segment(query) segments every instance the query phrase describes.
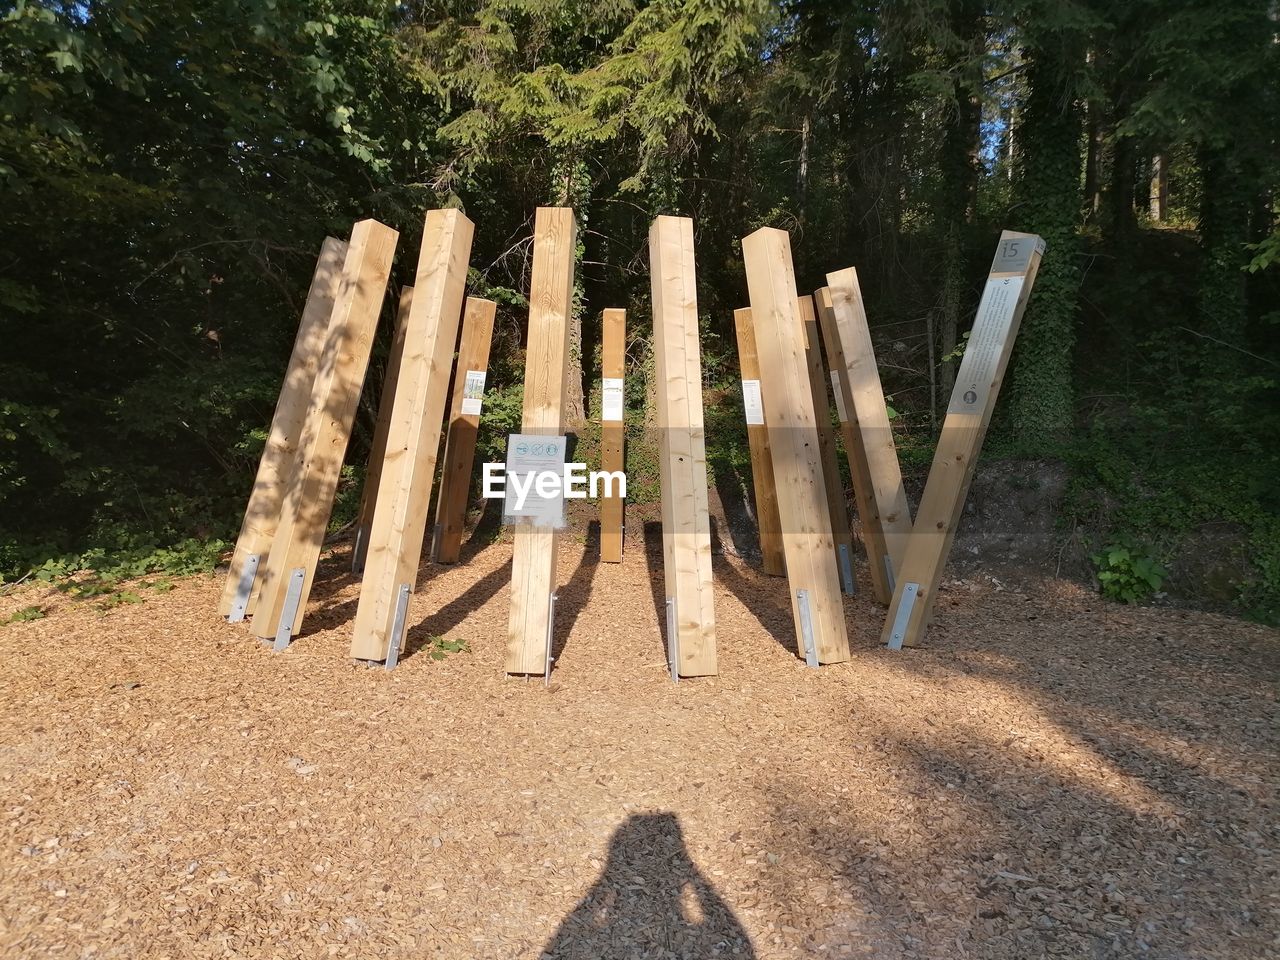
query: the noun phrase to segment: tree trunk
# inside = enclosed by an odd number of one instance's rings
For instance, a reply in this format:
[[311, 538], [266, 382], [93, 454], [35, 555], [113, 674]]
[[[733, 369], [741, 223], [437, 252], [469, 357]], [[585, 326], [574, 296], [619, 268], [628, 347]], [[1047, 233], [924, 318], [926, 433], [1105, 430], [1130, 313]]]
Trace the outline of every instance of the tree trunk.
[[568, 367], [566, 371], [567, 389], [564, 411], [564, 421], [567, 431], [576, 433], [586, 422], [583, 320], [583, 281], [581, 273], [591, 188], [591, 183], [585, 162], [572, 155], [553, 167], [552, 186], [552, 200], [554, 205], [572, 207], [578, 224], [578, 239], [574, 257], [574, 284], [571, 314], [569, 318], [569, 340]]
[[1236, 375], [1245, 349], [1247, 312], [1246, 275], [1242, 268], [1247, 261], [1252, 198], [1241, 162], [1229, 153], [1206, 150], [1202, 151], [1203, 188], [1199, 230], [1204, 258], [1198, 290], [1199, 326], [1201, 332], [1217, 341], [1196, 345], [1208, 357], [1203, 366], [1207, 374], [1214, 379]]
[[1150, 219], [1156, 223], [1162, 222], [1167, 216], [1168, 195], [1167, 164], [1164, 155], [1156, 154], [1152, 157], [1149, 202], [1149, 211]]

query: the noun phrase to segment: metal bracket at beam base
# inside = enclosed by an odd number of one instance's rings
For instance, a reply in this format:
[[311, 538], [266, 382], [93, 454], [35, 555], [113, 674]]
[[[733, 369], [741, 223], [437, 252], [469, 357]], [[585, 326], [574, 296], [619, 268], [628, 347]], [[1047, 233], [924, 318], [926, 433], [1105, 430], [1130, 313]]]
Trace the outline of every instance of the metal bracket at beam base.
[[679, 684], [678, 649], [678, 624], [676, 612], [676, 602], [674, 597], [667, 597], [666, 603], [667, 640], [669, 668], [673, 682]]
[[410, 585], [406, 584], [401, 584], [397, 592], [396, 606], [390, 635], [388, 639], [388, 646], [384, 669], [389, 670], [395, 669], [404, 644], [407, 622], [407, 611], [410, 589]]
[[240, 576], [237, 582], [236, 590], [227, 620], [232, 623], [240, 622], [244, 620], [261, 558], [261, 554], [250, 554], [244, 558]]
[[363, 574], [364, 570], [364, 543], [367, 532], [364, 527], [357, 527], [353, 541], [352, 556], [352, 573], [357, 576]]
[[851, 596], [857, 594], [849, 545], [843, 543], [838, 545], [838, 552], [841, 580], [844, 593]]
[[546, 654], [544, 674], [544, 685], [549, 686], [552, 667], [554, 661], [553, 652], [554, 632], [555, 610], [558, 597], [556, 593], [551, 593], [549, 599], [549, 606], [546, 641]]
[[291, 573], [283, 607], [274, 641], [273, 649], [277, 652], [281, 652], [287, 649], [291, 641], [292, 636], [293, 624], [297, 614], [306, 575], [305, 568], [294, 568]]
[[896, 578], [894, 572], [892, 560], [887, 553], [883, 558], [888, 592], [891, 597], [896, 588]]
[[801, 638], [805, 659], [808, 666], [817, 669], [819, 664], [814, 636], [812, 616], [809, 600], [809, 591], [801, 588], [797, 593], [797, 602], [800, 616], [801, 632]]
[[887, 645], [889, 649], [898, 650], [902, 648], [914, 606], [918, 596], [920, 585], [915, 582], [907, 582], [904, 587], [901, 601], [894, 619], [891, 633]]

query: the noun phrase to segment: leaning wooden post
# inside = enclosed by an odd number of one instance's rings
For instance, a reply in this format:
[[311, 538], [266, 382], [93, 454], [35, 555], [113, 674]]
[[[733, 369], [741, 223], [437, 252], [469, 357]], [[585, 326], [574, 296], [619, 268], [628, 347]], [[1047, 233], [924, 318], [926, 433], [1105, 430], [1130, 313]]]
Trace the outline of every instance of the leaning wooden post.
[[809, 665], [845, 661], [850, 657], [815, 413], [807, 366], [788, 233], [779, 229], [763, 228], [743, 239], [742, 245], [761, 366], [762, 395], [772, 451], [797, 644]]
[[378, 492], [350, 652], [352, 658], [386, 662], [388, 669], [396, 664], [406, 630], [408, 596], [416, 587], [434, 475], [474, 228], [472, 222], [457, 209], [431, 210], [426, 214], [412, 302], [386, 448], [382, 483]]
[[356, 223], [344, 262], [342, 280], [307, 412], [291, 480], [263, 576], [262, 591], [252, 623], [256, 636], [274, 640], [276, 649], [285, 649], [300, 628], [323, 542], [393, 260], [398, 232], [372, 219]]
[[432, 554], [435, 562], [451, 564], [458, 562], [471, 483], [496, 307], [496, 302], [481, 298], [467, 297], [465, 305], [445, 449], [436, 509]]
[[692, 219], [660, 215], [649, 230], [652, 308], [656, 367], [665, 582], [667, 602], [668, 652], [673, 678], [712, 675], [718, 673], [712, 575], [710, 524]]
[[[601, 470], [608, 472], [624, 472], [625, 348], [625, 332], [626, 310], [611, 308], [603, 311], [601, 410]], [[599, 503], [600, 517], [601, 559], [606, 562], [622, 562], [625, 500], [618, 490], [611, 487], [609, 495], [601, 495]]]
[[760, 365], [750, 307], [734, 310], [735, 329], [738, 347], [744, 408], [751, 462], [755, 508], [762, 560], [762, 569], [767, 575], [784, 576], [786, 572], [785, 560], [771, 452], [761, 396]]
[[1044, 250], [1044, 241], [1037, 235], [1003, 231], [957, 377], [904, 560], [886, 620], [883, 639], [891, 649], [918, 645], [931, 619], [938, 588], [997, 397]]
[[851, 595], [856, 591], [852, 559], [852, 541], [850, 520], [838, 464], [835, 436], [830, 420], [830, 402], [828, 398], [828, 378], [823, 361], [817, 318], [812, 298], [807, 295], [799, 297], [798, 305], [803, 328], [805, 354], [821, 451], [824, 476], [840, 583], [844, 593]]
[[[536, 211], [522, 421], [522, 434], [562, 436], [569, 354], [569, 318], [573, 308], [574, 264], [577, 226], [571, 208], [540, 208]], [[520, 520], [514, 529], [511, 605], [505, 666], [507, 674], [548, 674], [553, 628], [553, 596], [557, 583], [556, 574], [558, 530]]]
[[235, 623], [254, 613], [261, 582], [258, 570], [264, 566], [279, 520], [281, 505], [289, 483], [304, 422], [339, 287], [348, 243], [328, 236], [322, 244], [281, 390], [232, 557], [218, 612]]
[[352, 570], [355, 575], [363, 574], [374, 507], [380, 485], [395, 397], [395, 393], [404, 346], [407, 321], [412, 302], [413, 286], [406, 286], [402, 289], [379, 402], [375, 429], [370, 449], [357, 519], [352, 552]]
[[874, 594], [878, 602], [888, 605], [906, 552], [912, 523], [884, 393], [882, 388], [856, 273], [851, 267], [828, 275], [829, 286], [818, 291], [819, 312], [829, 332], [826, 340], [832, 359], [833, 372], [845, 399], [844, 432]]

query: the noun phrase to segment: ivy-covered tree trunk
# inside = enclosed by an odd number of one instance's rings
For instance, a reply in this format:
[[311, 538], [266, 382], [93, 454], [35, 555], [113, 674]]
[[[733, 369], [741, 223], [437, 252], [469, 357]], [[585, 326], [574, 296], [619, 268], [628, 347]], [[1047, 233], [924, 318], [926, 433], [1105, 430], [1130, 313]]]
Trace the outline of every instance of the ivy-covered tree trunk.
[[552, 202], [557, 206], [567, 206], [573, 208], [577, 223], [577, 241], [574, 256], [574, 282], [571, 314], [569, 318], [569, 347], [568, 368], [566, 372], [567, 388], [564, 422], [570, 431], [578, 430], [586, 421], [586, 371], [584, 367], [584, 339], [583, 334], [584, 286], [581, 274], [591, 192], [591, 182], [586, 163], [576, 155], [570, 155], [554, 166], [552, 174]]
[[1016, 211], [1021, 228], [1039, 234], [1048, 244], [1031, 300], [1023, 320], [1011, 366], [1008, 417], [1018, 447], [1031, 455], [1048, 452], [1069, 435], [1073, 418], [1073, 359], [1078, 289], [1080, 281], [1078, 229], [1082, 207], [1081, 152], [1082, 123], [1076, 92], [1078, 74], [1084, 61], [1083, 43], [1065, 42], [1061, 31], [1028, 49], [1028, 97], [1021, 115]]
[[1246, 276], [1243, 269], [1249, 257], [1245, 246], [1250, 240], [1250, 216], [1253, 194], [1240, 160], [1228, 151], [1206, 151], [1202, 152], [1203, 188], [1199, 229], [1204, 255], [1198, 287], [1198, 308], [1201, 332], [1214, 340], [1197, 343], [1195, 349], [1208, 355], [1209, 361], [1201, 366], [1210, 377], [1220, 377], [1238, 372], [1240, 359], [1244, 357], [1247, 315]]

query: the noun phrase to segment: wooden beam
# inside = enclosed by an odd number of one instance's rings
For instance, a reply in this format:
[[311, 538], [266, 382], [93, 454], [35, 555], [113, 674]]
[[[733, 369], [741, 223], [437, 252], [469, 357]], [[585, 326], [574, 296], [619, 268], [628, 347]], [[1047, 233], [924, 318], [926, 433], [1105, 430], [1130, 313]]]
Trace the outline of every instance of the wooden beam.
[[364, 569], [373, 514], [381, 479], [397, 384], [404, 346], [406, 327], [412, 302], [413, 286], [404, 286], [401, 291], [396, 320], [384, 375], [375, 428], [368, 460], [353, 542], [352, 559], [353, 574], [361, 575]]
[[[577, 225], [571, 208], [538, 208], [535, 218], [529, 325], [526, 353], [522, 426], [522, 433], [555, 436], [563, 434], [568, 385], [570, 315], [573, 309], [574, 263]], [[542, 674], [546, 669], [552, 622], [551, 597], [557, 585], [556, 570], [559, 531], [517, 522], [514, 532], [511, 605], [505, 666], [508, 674]]]
[[838, 461], [835, 433], [831, 423], [831, 404], [828, 393], [829, 381], [823, 359], [819, 327], [813, 300], [809, 295], [798, 297], [798, 306], [803, 327], [805, 355], [813, 401], [834, 543], [840, 584], [844, 593], [852, 595], [856, 591], [853, 568], [851, 526]]
[[883, 639], [890, 648], [919, 645], [931, 619], [938, 588], [1008, 362], [1044, 250], [1044, 240], [1033, 234], [1003, 231], [957, 377], [921, 502], [883, 631]]
[[812, 625], [812, 649], [819, 663], [841, 662], [850, 658], [820, 446], [807, 364], [788, 234], [778, 229], [762, 228], [741, 241], [760, 359], [763, 402], [772, 451], [797, 645], [802, 655], [806, 655], [806, 625]]
[[[625, 332], [626, 310], [613, 308], [602, 311], [602, 364], [601, 469], [608, 472], [624, 471], [625, 361]], [[601, 560], [608, 562], [622, 562], [625, 498], [615, 493], [610, 496], [601, 496], [599, 504], [600, 514]]]
[[[277, 647], [285, 646], [300, 629], [325, 534], [393, 260], [398, 232], [376, 221], [366, 219], [355, 224], [344, 262], [342, 279], [307, 411], [290, 483], [264, 573], [262, 591], [252, 626], [257, 637], [276, 639]], [[288, 606], [295, 607], [292, 618], [282, 617]]]
[[761, 396], [759, 359], [750, 307], [734, 310], [736, 338], [738, 346], [744, 405], [752, 473], [755, 508], [762, 560], [762, 569], [768, 575], [785, 577], [786, 569], [772, 459]]
[[450, 564], [458, 562], [471, 483], [496, 307], [496, 302], [481, 298], [468, 297], [465, 306], [440, 486], [437, 498], [432, 554], [436, 562]]
[[667, 638], [677, 674], [684, 677], [714, 675], [718, 672], [712, 575], [710, 525], [692, 219], [682, 217], [659, 216], [649, 232], [652, 303], [657, 384], [660, 470], [662, 498], [665, 591], [669, 600], [674, 601], [675, 636]]
[[819, 292], [819, 310], [830, 332], [826, 343], [839, 360], [832, 364], [845, 399], [848, 426], [846, 444], [851, 466], [874, 594], [878, 602], [887, 604], [892, 596], [896, 576], [900, 572], [912, 528], [912, 520], [856, 271], [851, 267], [828, 275], [829, 286]]
[[382, 484], [378, 492], [350, 653], [356, 659], [384, 661], [394, 641], [397, 654], [403, 638], [404, 617], [396, 618], [399, 599], [415, 590], [425, 533], [431, 489], [435, 471], [474, 228], [472, 222], [456, 209], [437, 209], [426, 213], [412, 302], [386, 448]]
[[306, 413], [340, 285], [347, 242], [328, 236], [322, 244], [282, 386], [235, 547], [219, 607], [219, 615], [238, 621], [254, 612], [262, 582], [258, 572], [265, 566], [278, 523], [281, 506], [290, 480]]

